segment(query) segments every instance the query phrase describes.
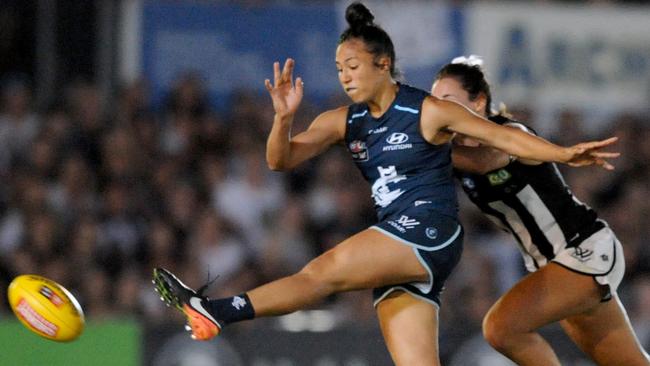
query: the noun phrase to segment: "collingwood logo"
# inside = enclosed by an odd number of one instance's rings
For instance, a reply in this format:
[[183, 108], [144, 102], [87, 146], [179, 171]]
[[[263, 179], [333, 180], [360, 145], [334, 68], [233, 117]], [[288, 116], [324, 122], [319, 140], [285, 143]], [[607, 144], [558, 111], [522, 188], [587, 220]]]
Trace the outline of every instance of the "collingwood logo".
[[385, 140], [389, 145], [383, 147], [382, 151], [390, 151], [408, 149], [412, 148], [412, 143], [405, 143], [408, 141], [409, 137], [407, 134], [399, 132], [394, 132]]

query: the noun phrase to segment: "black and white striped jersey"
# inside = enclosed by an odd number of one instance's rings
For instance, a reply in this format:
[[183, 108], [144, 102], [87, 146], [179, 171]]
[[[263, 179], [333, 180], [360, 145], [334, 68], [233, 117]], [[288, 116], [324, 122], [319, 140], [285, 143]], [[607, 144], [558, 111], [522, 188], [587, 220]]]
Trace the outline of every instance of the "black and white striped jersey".
[[[574, 247], [606, 225], [589, 206], [581, 202], [573, 195], [554, 163], [543, 163], [539, 165], [525, 165], [515, 160], [506, 166], [483, 175], [473, 174], [456, 170], [455, 174], [469, 198], [475, 204], [493, 221], [503, 229], [513, 234], [520, 246], [528, 270], [533, 271], [545, 265], [566, 247]], [[489, 118], [498, 123], [518, 127], [532, 133], [531, 129], [518, 122], [497, 116]]]

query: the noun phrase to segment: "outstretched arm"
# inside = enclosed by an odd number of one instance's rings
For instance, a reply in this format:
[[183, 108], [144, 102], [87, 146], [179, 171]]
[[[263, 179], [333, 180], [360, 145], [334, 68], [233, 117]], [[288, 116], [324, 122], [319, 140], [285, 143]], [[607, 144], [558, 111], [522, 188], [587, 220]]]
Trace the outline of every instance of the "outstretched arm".
[[452, 149], [452, 161], [454, 168], [467, 172], [478, 174], [484, 174], [503, 167], [510, 163], [510, 155], [492, 147], [484, 146], [473, 147], [458, 145], [454, 145]]
[[274, 62], [274, 84], [266, 78], [265, 85], [272, 99], [275, 114], [271, 131], [267, 140], [266, 158], [269, 168], [273, 170], [289, 170], [323, 151], [328, 147], [342, 139], [344, 135], [347, 108], [341, 108], [323, 113], [315, 119], [307, 130], [292, 137], [291, 132], [292, 123], [303, 96], [303, 83], [301, 78], [296, 78], [295, 85], [292, 76], [295, 62], [291, 59], [287, 59], [281, 72], [279, 62]]
[[609, 170], [615, 168], [605, 159], [618, 157], [620, 153], [604, 152], [600, 149], [611, 145], [617, 141], [616, 137], [600, 141], [582, 143], [569, 147], [558, 146], [543, 139], [515, 128], [504, 127], [483, 118], [457, 103], [443, 100], [433, 97], [428, 97], [423, 107], [422, 123], [424, 136], [433, 135], [439, 130], [445, 128], [475, 138], [485, 145], [492, 146], [507, 153], [521, 158], [538, 161], [566, 163], [571, 166], [583, 166], [595, 164]]

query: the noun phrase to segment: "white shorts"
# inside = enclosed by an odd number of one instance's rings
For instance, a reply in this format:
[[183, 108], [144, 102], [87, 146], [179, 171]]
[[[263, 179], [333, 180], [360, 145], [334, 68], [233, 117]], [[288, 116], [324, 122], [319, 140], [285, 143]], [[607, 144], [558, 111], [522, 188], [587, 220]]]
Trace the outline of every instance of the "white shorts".
[[625, 262], [622, 245], [616, 237], [612, 230], [608, 226], [596, 232], [578, 245], [580, 246], [567, 248], [558, 253], [552, 261], [559, 264], [572, 271], [583, 274], [593, 276], [597, 283], [609, 287], [609, 293], [604, 296], [603, 300], [608, 300], [615, 293], [622, 280], [625, 270]]

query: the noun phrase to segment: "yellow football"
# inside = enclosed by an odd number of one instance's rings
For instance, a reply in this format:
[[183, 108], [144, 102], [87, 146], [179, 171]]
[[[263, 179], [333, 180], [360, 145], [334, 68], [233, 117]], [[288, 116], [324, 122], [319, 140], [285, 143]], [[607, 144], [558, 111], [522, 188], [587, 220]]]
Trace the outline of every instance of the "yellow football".
[[17, 276], [11, 283], [8, 289], [9, 304], [20, 322], [33, 332], [48, 339], [61, 342], [67, 342], [76, 339], [82, 332], [84, 328], [84, 314], [78, 302], [69, 291], [56, 282], [40, 276], [31, 274]]

